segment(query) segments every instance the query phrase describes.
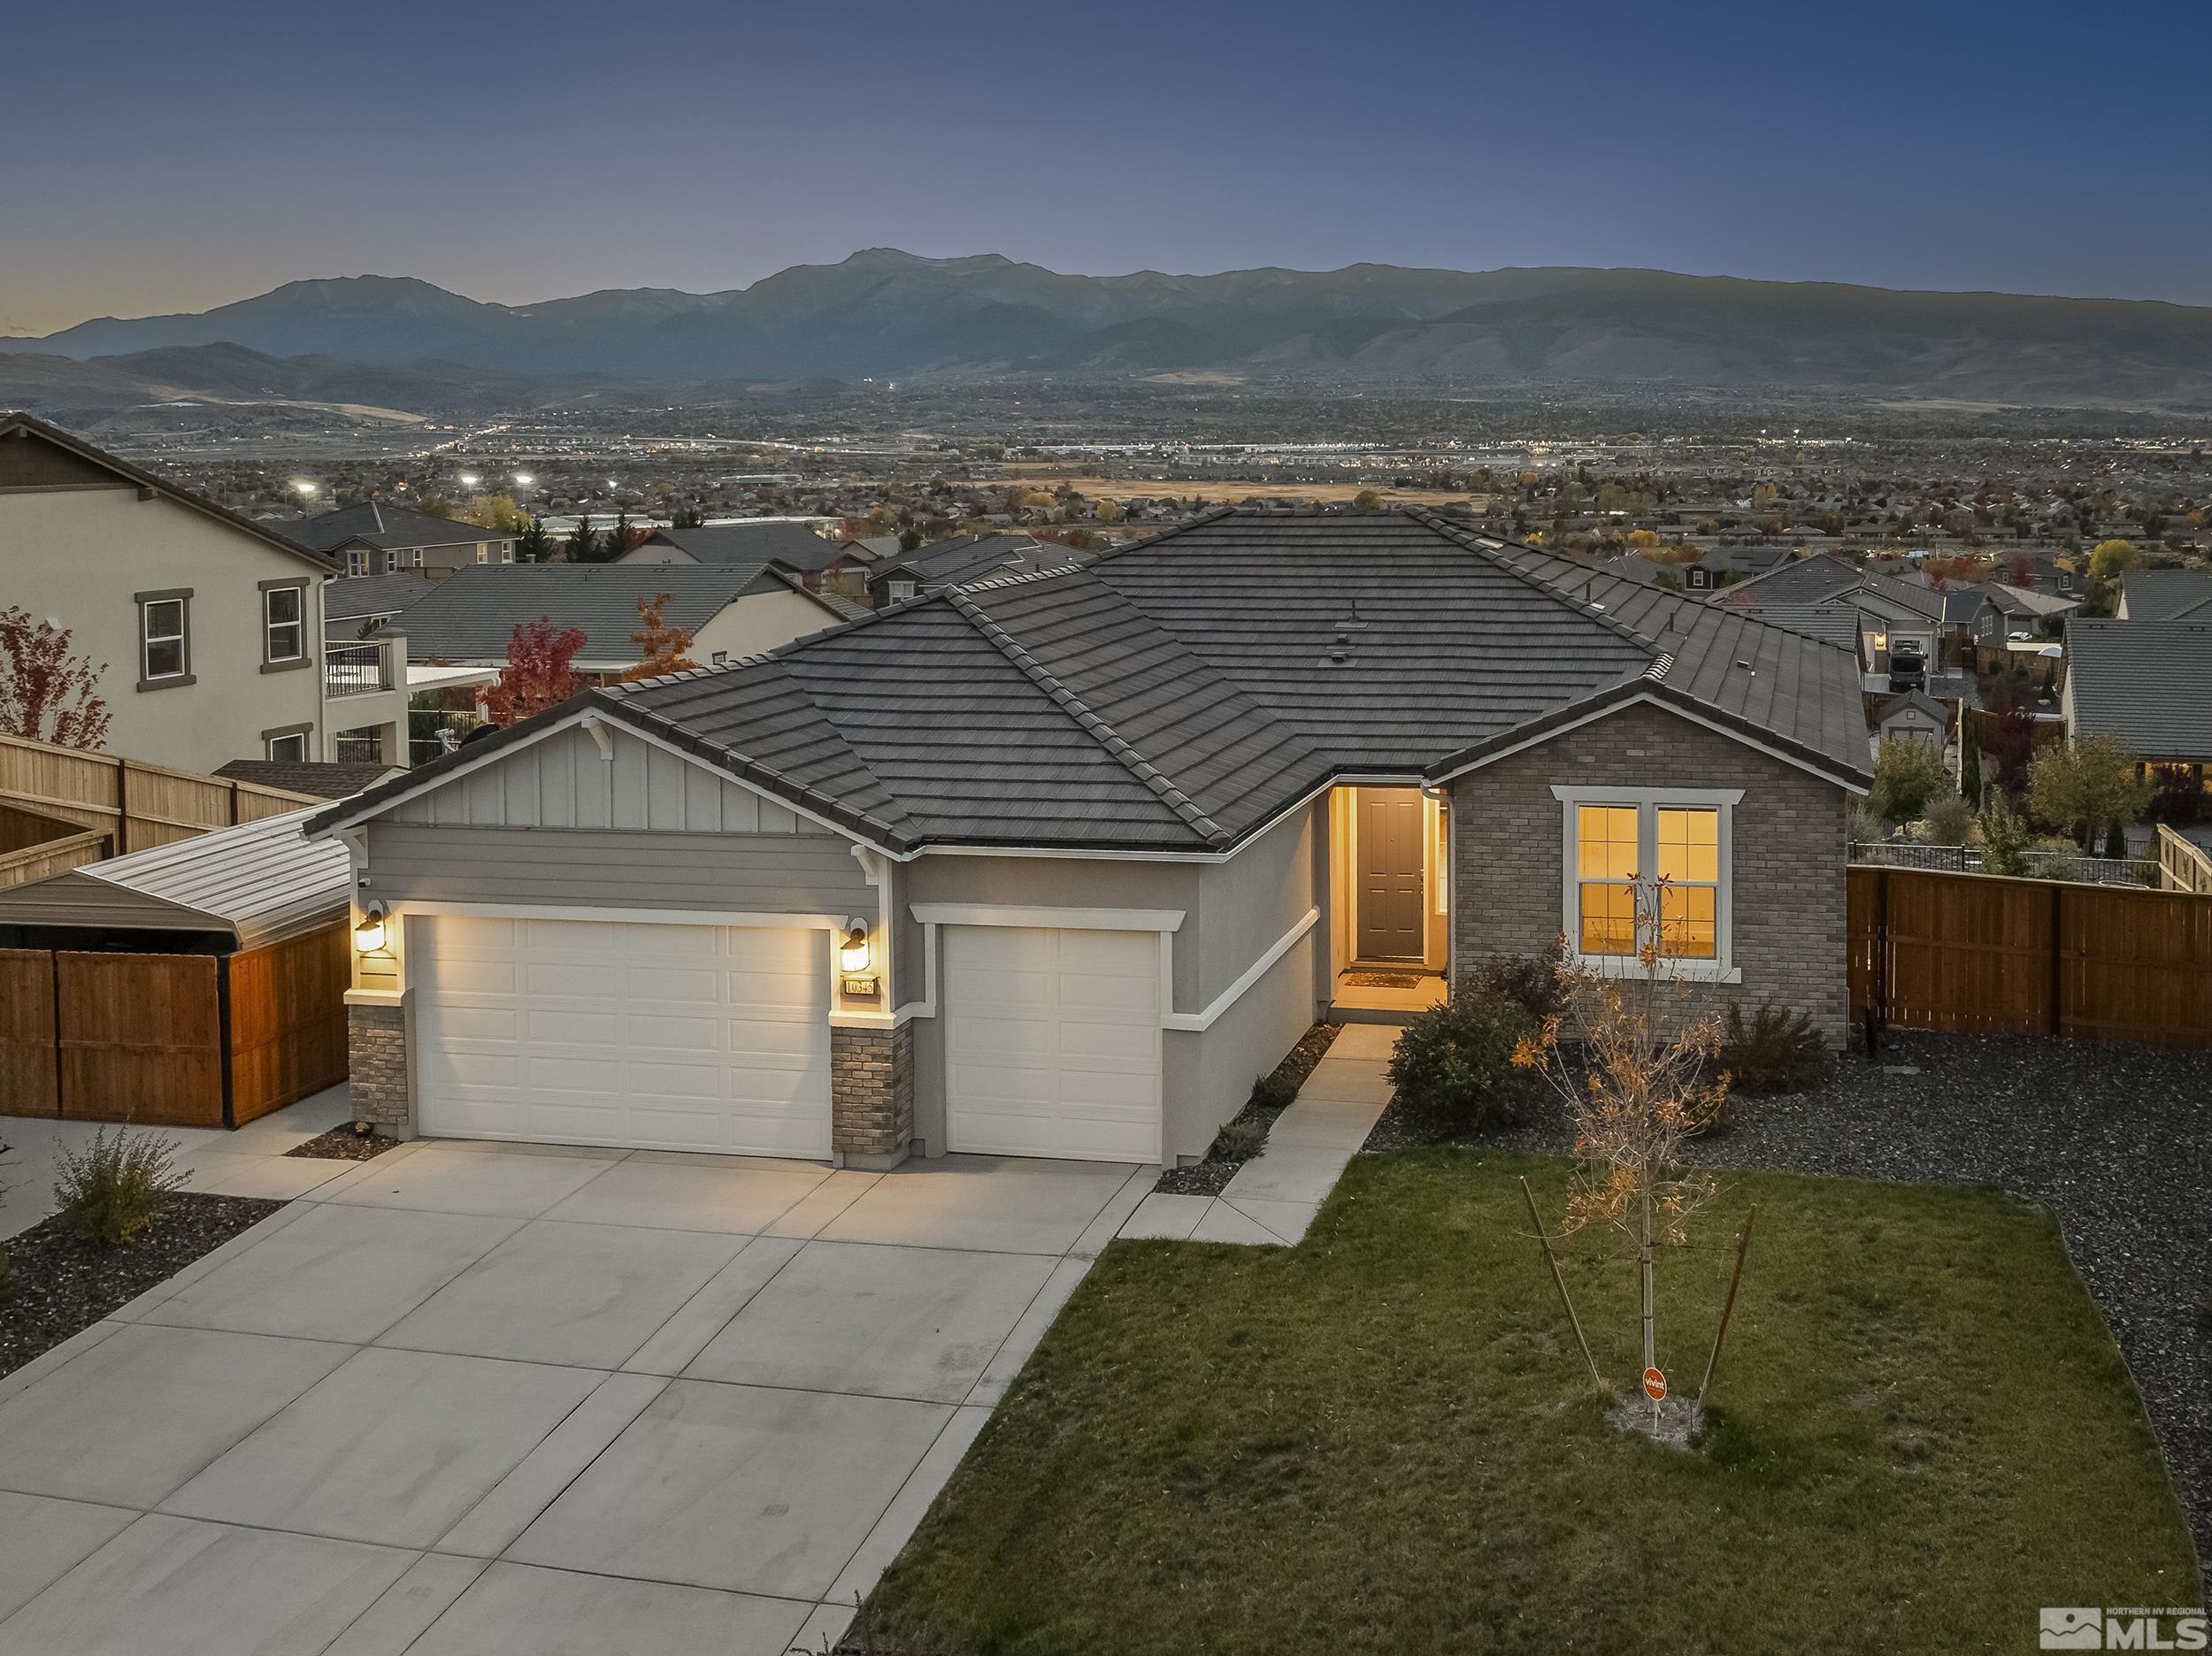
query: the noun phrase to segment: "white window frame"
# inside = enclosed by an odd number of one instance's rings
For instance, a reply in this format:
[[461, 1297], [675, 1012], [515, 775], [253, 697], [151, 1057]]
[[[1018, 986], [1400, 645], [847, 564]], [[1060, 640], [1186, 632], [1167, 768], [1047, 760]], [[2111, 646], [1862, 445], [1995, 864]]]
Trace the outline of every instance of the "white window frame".
[[[190, 623], [190, 597], [180, 595], [142, 599], [140, 602], [140, 678], [142, 683], [164, 684], [191, 678]], [[176, 643], [179, 664], [175, 671], [155, 674], [150, 668], [153, 645]], [[154, 632], [151, 624], [151, 613], [156, 608], [174, 603], [178, 615], [176, 632]]]
[[[310, 756], [309, 748], [310, 731], [297, 730], [265, 737], [265, 758], [272, 762], [304, 763]], [[298, 747], [297, 754], [280, 754], [277, 750], [281, 744], [287, 746], [296, 743]]]
[[892, 579], [887, 584], [887, 602], [895, 603], [911, 601], [918, 595], [917, 583], [905, 579]]
[[[288, 584], [271, 586], [263, 591], [263, 622], [265, 640], [265, 664], [286, 664], [305, 661], [305, 589], [303, 586]], [[280, 622], [273, 615], [274, 601], [279, 594], [288, 593], [293, 596], [296, 607], [296, 617], [288, 622]], [[276, 650], [276, 634], [280, 627], [288, 627], [295, 636], [295, 647], [290, 653], [280, 655]]]
[[1744, 796], [1741, 789], [1701, 789], [1588, 786], [1554, 786], [1550, 791], [1562, 806], [1561, 930], [1571, 963], [1611, 977], [1640, 979], [1647, 974], [1637, 955], [1588, 955], [1580, 951], [1580, 892], [1578, 812], [1582, 806], [1634, 808], [1638, 813], [1638, 886], [1648, 888], [1652, 880], [1644, 871], [1656, 866], [1656, 812], [1663, 806], [1710, 809], [1718, 810], [1716, 914], [1716, 954], [1709, 960], [1671, 955], [1663, 969], [1665, 974], [1688, 981], [1740, 984], [1741, 971], [1732, 960], [1732, 811]]
[[345, 550], [344, 556], [346, 575], [349, 578], [359, 578], [366, 573], [367, 554], [364, 548], [349, 548]]

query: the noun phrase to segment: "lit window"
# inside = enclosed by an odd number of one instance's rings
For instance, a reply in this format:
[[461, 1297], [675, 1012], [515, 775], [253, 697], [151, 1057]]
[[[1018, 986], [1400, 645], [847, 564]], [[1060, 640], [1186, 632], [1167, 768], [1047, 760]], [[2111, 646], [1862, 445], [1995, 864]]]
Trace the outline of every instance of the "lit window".
[[[1629, 788], [1556, 787], [1565, 812], [1563, 928], [1578, 956], [1632, 972], [1642, 947], [1650, 942], [1694, 976], [1734, 978], [1730, 961], [1728, 870], [1730, 821], [1739, 792]], [[1656, 921], [1658, 937], [1653, 940], [1647, 930]]]
[[149, 681], [184, 677], [187, 672], [187, 600], [180, 597], [145, 601], [142, 605], [142, 664], [141, 677]]
[[480, 564], [488, 563], [489, 559], [489, 549], [488, 543], [477, 543], [475, 549], [475, 561]]
[[265, 660], [271, 663], [300, 660], [303, 655], [303, 589], [297, 586], [272, 587], [264, 593], [265, 607]]

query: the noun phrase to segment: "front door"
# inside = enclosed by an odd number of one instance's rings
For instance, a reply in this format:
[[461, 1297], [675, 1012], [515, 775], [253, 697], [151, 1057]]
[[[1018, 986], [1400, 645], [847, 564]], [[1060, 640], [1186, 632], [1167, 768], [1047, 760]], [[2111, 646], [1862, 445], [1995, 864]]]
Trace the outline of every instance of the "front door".
[[1358, 794], [1357, 848], [1359, 877], [1356, 954], [1371, 960], [1421, 960], [1425, 953], [1422, 795], [1415, 789], [1361, 789]]

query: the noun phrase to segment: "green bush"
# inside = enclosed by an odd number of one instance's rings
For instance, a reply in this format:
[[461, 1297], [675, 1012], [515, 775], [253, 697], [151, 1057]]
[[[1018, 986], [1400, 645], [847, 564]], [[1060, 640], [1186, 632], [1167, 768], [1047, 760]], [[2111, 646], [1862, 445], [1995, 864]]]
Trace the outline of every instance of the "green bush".
[[1972, 807], [1960, 794], [1953, 794], [1939, 797], [1928, 807], [1924, 818], [1929, 842], [1937, 846], [1957, 847], [1965, 845], [1976, 824], [1976, 814]]
[[1810, 1081], [1824, 1054], [1824, 1044], [1809, 1016], [1784, 1006], [1777, 997], [1770, 996], [1747, 1021], [1740, 1005], [1732, 1002], [1726, 1008], [1724, 1040], [1716, 1064], [1729, 1076], [1732, 1092], [1755, 1094], [1801, 1092]]
[[1462, 985], [1447, 1001], [1417, 1016], [1399, 1038], [1389, 1062], [1388, 1077], [1397, 1092], [1412, 1108], [1448, 1119], [1463, 1128], [1479, 1128], [1511, 1116], [1515, 1101], [1511, 1058], [1517, 1043], [1532, 1027], [1530, 1013], [1519, 1001], [1471, 983]]
[[1561, 955], [1557, 942], [1540, 954], [1486, 962], [1471, 969], [1465, 976], [1465, 988], [1479, 995], [1487, 995], [1517, 1003], [1534, 1024], [1564, 1011], [1566, 999], [1557, 976]]
[[1300, 1083], [1279, 1070], [1256, 1078], [1248, 1100], [1248, 1108], [1279, 1112], [1294, 1101], [1299, 1090]]
[[83, 1241], [97, 1247], [112, 1248], [134, 1245], [159, 1217], [186, 1177], [171, 1166], [177, 1146], [174, 1140], [124, 1128], [111, 1138], [104, 1128], [97, 1130], [90, 1145], [79, 1153], [63, 1152], [54, 1190], [59, 1215], [65, 1225]]
[[1210, 1152], [1210, 1159], [1219, 1161], [1246, 1161], [1263, 1154], [1268, 1130], [1261, 1122], [1240, 1116], [1225, 1124], [1218, 1131]]

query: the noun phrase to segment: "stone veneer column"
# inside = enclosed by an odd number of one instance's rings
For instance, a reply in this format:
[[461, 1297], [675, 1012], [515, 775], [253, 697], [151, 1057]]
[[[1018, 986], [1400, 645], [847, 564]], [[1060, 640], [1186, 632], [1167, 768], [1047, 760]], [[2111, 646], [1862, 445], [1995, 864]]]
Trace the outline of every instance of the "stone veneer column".
[[348, 1007], [350, 1104], [353, 1120], [372, 1123], [388, 1136], [405, 1138], [413, 1135], [409, 1095], [406, 1008], [399, 1004], [352, 1004]]
[[911, 1023], [889, 1030], [833, 1026], [831, 1032], [833, 1148], [847, 1166], [872, 1169], [892, 1167], [906, 1157], [912, 1139], [914, 1121], [914, 1060]]

